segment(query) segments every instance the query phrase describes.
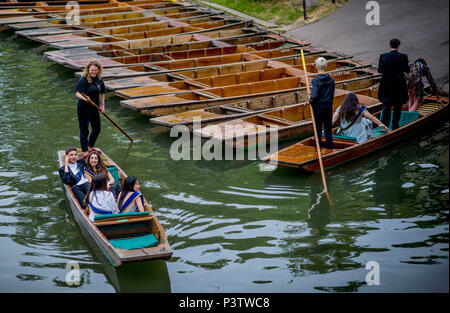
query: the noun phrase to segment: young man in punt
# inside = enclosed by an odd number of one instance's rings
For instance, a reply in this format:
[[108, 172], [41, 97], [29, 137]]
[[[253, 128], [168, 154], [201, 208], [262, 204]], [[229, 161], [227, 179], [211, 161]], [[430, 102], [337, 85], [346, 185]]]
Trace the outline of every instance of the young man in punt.
[[64, 166], [60, 167], [58, 170], [61, 179], [63, 183], [72, 187], [72, 190], [76, 198], [84, 210], [86, 206], [84, 200], [84, 199], [90, 188], [90, 184], [83, 174], [83, 171], [85, 163], [84, 159], [78, 159], [78, 155], [77, 148], [73, 147], [68, 147], [65, 151], [65, 162]]

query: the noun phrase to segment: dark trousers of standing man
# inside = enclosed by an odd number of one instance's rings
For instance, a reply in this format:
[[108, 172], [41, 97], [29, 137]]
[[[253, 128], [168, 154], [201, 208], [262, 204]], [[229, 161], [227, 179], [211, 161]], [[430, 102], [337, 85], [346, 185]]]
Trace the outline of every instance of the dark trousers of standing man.
[[[83, 152], [88, 151], [88, 147], [94, 147], [96, 141], [99, 135], [101, 130], [100, 117], [99, 111], [94, 107], [89, 104], [88, 106], [81, 104], [77, 104], [77, 110], [78, 118], [80, 133], [80, 144]], [[91, 124], [92, 131], [89, 137], [89, 124]]]
[[323, 145], [321, 140], [322, 132], [322, 124], [324, 132], [326, 141], [325, 147], [329, 149], [333, 149], [332, 134], [332, 118], [333, 112], [332, 105], [325, 104], [313, 105], [314, 116], [316, 124], [316, 128], [321, 148]]
[[392, 116], [392, 130], [399, 128], [399, 122], [401, 114], [402, 109], [402, 105], [400, 104], [383, 103], [384, 111], [383, 109], [383, 114], [381, 122], [385, 125], [389, 127], [390, 126], [391, 116], [391, 107], [393, 106], [394, 108]]

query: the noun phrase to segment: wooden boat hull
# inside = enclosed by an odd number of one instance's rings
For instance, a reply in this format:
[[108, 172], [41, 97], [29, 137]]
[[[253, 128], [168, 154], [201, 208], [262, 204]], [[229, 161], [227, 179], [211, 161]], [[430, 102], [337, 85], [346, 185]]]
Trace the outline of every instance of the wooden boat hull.
[[147, 46], [132, 48], [125, 47], [117, 45], [103, 45], [79, 48], [51, 51], [44, 52], [44, 56], [51, 61], [73, 68], [80, 69], [79, 61], [102, 57], [105, 53], [109, 54], [121, 51], [126, 55], [141, 55], [167, 53], [182, 51], [186, 51], [216, 47], [228, 47], [234, 45], [244, 45], [259, 42], [263, 44], [268, 42], [284, 40], [288, 43], [294, 42], [297, 45], [304, 45], [308, 43], [287, 40], [283, 37], [263, 34], [254, 35], [251, 34], [239, 36], [232, 36], [228, 38], [220, 38], [220, 40], [213, 38], [207, 39], [194, 37], [199, 40], [194, 41], [174, 44], [170, 43], [151, 47]]
[[[103, 79], [107, 80], [112, 79], [143, 76], [165, 73], [178, 73], [195, 69], [206, 68], [224, 67], [231, 64], [248, 64], [254, 62], [266, 60], [271, 60], [274, 67], [287, 67], [300, 58], [299, 54], [296, 54], [296, 48], [290, 48], [288, 49], [276, 49], [264, 51], [247, 52], [210, 57], [168, 61], [144, 63], [145, 64], [128, 65], [105, 69], [103, 72]], [[336, 59], [340, 57], [331, 53], [322, 53], [324, 54], [305, 55], [309, 62], [309, 58], [316, 58], [320, 56], [325, 56]], [[78, 72], [74, 74], [79, 77], [82, 72]]]
[[[323, 148], [321, 149], [324, 168], [328, 168], [340, 165], [375, 151], [385, 148], [386, 146], [394, 144], [413, 133], [417, 133], [429, 127], [433, 127], [437, 125], [442, 121], [448, 121], [448, 98], [445, 98], [445, 104], [434, 110], [427, 111], [427, 104], [417, 111], [427, 112], [422, 117], [413, 122], [388, 133], [372, 139], [360, 144], [343, 142], [337, 144], [341, 144], [342, 149], [329, 149]], [[308, 138], [290, 146], [266, 158], [264, 162], [276, 165], [299, 168], [309, 172], [314, 172], [320, 169], [315, 148], [311, 144], [312, 138]], [[435, 101], [435, 97], [428, 97], [428, 100]]]
[[[128, 263], [160, 259], [169, 259], [173, 253], [163, 229], [156, 217], [154, 213], [149, 206], [147, 208], [153, 218], [153, 227], [158, 233], [159, 241], [156, 247], [137, 249], [133, 250], [115, 249], [99, 228], [98, 224], [94, 225], [78, 203], [70, 187], [64, 184], [63, 183], [63, 188], [67, 197], [73, 215], [75, 220], [82, 230], [90, 236], [93, 240], [100, 247], [107, 258], [109, 259], [113, 266], [119, 266]], [[59, 166], [64, 165], [64, 151], [58, 151]], [[110, 159], [103, 154], [102, 157], [105, 157], [108, 165], [116, 166], [119, 171], [124, 174], [122, 170]]]
[[[251, 71], [240, 73], [206, 77], [176, 82], [167, 82], [155, 83], [145, 86], [119, 90], [114, 93], [118, 96], [127, 99], [140, 98], [166, 94], [171, 94], [189, 92], [193, 90], [208, 90], [208, 88], [222, 87], [245, 83], [260, 81], [279, 79], [285, 77], [292, 77], [298, 74], [284, 67], [274, 67], [257, 71]], [[350, 73], [349, 68], [361, 68], [357, 63], [351, 60], [340, 60], [338, 61], [329, 61], [330, 69], [333, 69], [333, 74], [341, 80], [344, 75], [348, 76]], [[270, 53], [269, 57], [276, 56], [278, 52], [280, 57], [296, 53], [297, 49], [289, 49], [260, 51]], [[199, 64], [201, 59], [196, 59], [196, 63]], [[264, 56], [264, 53], [258, 56]], [[345, 74], [346, 70], [349, 73]], [[290, 67], [295, 69], [296, 67]]]
[[[154, 117], [161, 116], [210, 107], [245, 100], [265, 103], [274, 107], [276, 102], [283, 105], [303, 102], [307, 101], [306, 87], [298, 87], [298, 80], [295, 84], [294, 79], [303, 79], [301, 77], [286, 78], [274, 81], [263, 82], [259, 82], [251, 84], [245, 84], [209, 89], [208, 95], [200, 91], [192, 91], [191, 93], [173, 94], [143, 98], [124, 100], [120, 102], [122, 106], [138, 111], [142, 114]], [[380, 75], [370, 75], [362, 77], [339, 81], [336, 81], [336, 87], [346, 90], [360, 90], [375, 85], [379, 80]], [[293, 86], [297, 83], [297, 87]]]
[[[275, 139], [278, 141], [288, 140], [308, 135], [313, 132], [313, 127], [309, 105], [302, 103], [290, 105], [275, 109], [268, 110], [262, 113], [254, 114], [250, 116], [220, 123], [212, 126], [208, 126], [193, 130], [194, 134], [208, 140], [212, 140], [236, 148], [247, 148], [250, 146], [257, 146], [261, 139], [266, 143], [270, 143]], [[370, 112], [376, 110], [382, 105], [377, 99], [371, 98], [366, 96], [360, 95], [355, 91], [360, 103], [367, 106]], [[345, 97], [350, 92], [336, 89], [333, 104], [333, 111], [342, 103]], [[231, 132], [227, 133], [227, 130], [237, 130], [238, 132]], [[276, 133], [276, 138], [271, 136]]]

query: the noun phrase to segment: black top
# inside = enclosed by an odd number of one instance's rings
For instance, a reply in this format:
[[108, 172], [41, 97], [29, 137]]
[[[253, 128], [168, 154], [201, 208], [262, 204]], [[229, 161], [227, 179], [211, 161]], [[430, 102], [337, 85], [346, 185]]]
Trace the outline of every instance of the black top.
[[[96, 77], [92, 79], [92, 83], [89, 83], [86, 77], [82, 76], [79, 81], [76, 88], [75, 92], [83, 93], [87, 95], [91, 100], [99, 106], [101, 105], [99, 102], [99, 95], [101, 94], [105, 94], [106, 92], [105, 86], [103, 80]], [[80, 99], [78, 99], [78, 104], [81, 105], [91, 105], [87, 102], [83, 101]]]
[[407, 55], [399, 52], [396, 50], [391, 51], [380, 55], [378, 68], [378, 72], [383, 74], [382, 75], [379, 88], [379, 100], [384, 103], [403, 104], [407, 102], [408, 98], [408, 94], [405, 76], [404, 73], [409, 73], [410, 71]]
[[318, 74], [312, 81], [311, 93], [309, 103], [314, 106], [323, 105], [332, 105], [333, 103], [335, 87], [335, 83], [332, 77], [328, 74]]
[[[58, 169], [59, 174], [61, 179], [64, 184], [72, 186], [76, 184], [78, 181], [76, 177], [69, 168], [67, 173], [66, 171], [65, 173], [65, 166], [63, 166]], [[77, 163], [77, 167], [79, 170], [83, 170], [84, 169], [85, 161], [84, 159], [79, 159], [75, 162]]]

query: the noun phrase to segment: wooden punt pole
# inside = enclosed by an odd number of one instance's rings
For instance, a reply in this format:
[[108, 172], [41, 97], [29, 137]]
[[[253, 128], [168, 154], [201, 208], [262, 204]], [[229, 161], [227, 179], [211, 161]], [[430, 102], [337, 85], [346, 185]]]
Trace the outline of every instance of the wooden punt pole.
[[109, 117], [109, 115], [101, 111], [100, 107], [96, 104], [89, 98], [83, 93], [82, 95], [86, 98], [87, 98], [89, 103], [98, 109], [107, 119], [123, 133], [132, 143], [134, 141], [133, 138], [128, 135], [116, 122]]
[[[314, 134], [316, 146], [320, 167], [322, 182], [324, 187], [324, 191], [326, 194], [329, 201], [330, 203], [330, 198], [328, 193], [326, 180], [324, 170], [322, 159], [321, 151], [320, 147], [319, 134], [317, 134], [317, 130], [315, 118], [313, 108], [311, 104], [309, 104], [313, 125]], [[306, 84], [308, 95], [310, 94], [310, 89], [306, 67], [304, 56], [303, 49], [301, 49], [301, 55]]]

